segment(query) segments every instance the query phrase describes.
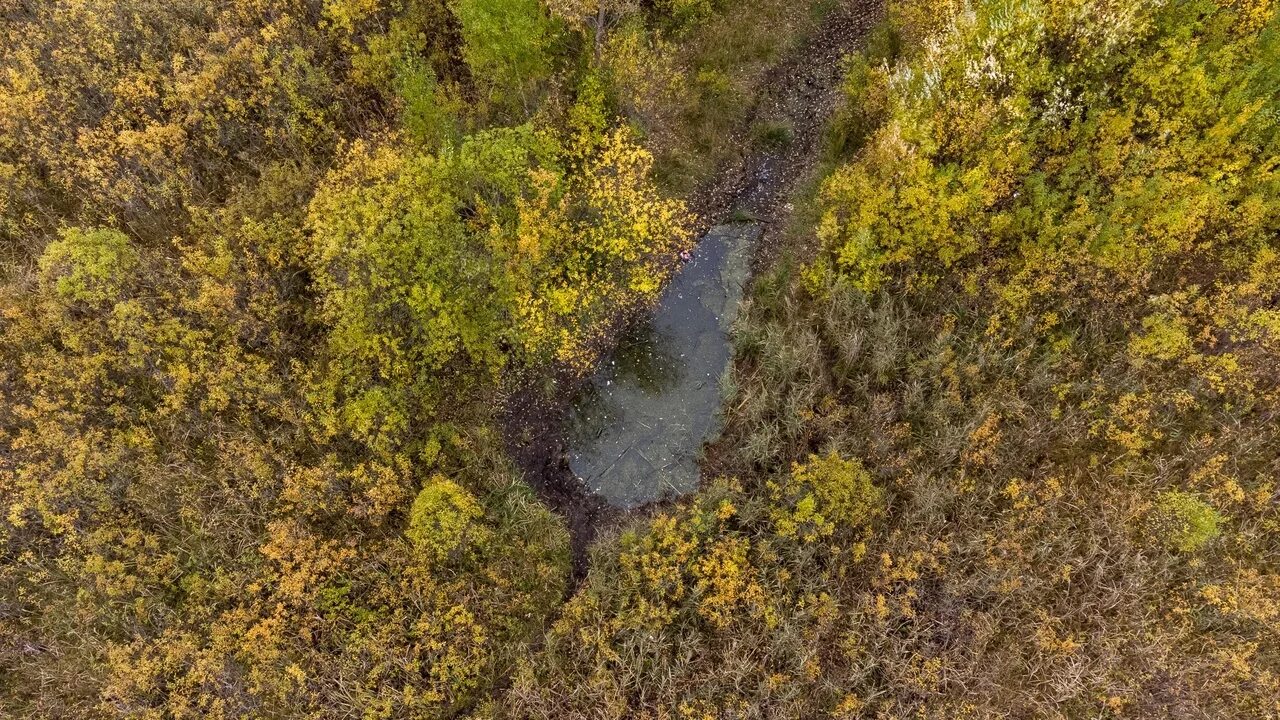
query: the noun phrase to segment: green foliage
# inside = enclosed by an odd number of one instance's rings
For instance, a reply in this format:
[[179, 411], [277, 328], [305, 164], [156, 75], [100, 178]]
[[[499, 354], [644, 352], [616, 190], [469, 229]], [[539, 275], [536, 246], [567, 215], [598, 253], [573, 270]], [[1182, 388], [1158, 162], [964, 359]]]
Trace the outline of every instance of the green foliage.
[[[848, 58], [842, 90], [846, 100], [829, 126], [829, 153], [838, 158], [844, 158], [862, 148], [871, 134], [883, 122], [886, 109], [888, 89], [887, 57], [878, 57], [875, 47]], [[879, 52], [896, 54], [896, 50], [884, 49]]]
[[[685, 240], [683, 206], [660, 198], [648, 184], [648, 156], [620, 134], [579, 144], [587, 157], [566, 151], [551, 133], [527, 126], [482, 132], [436, 154], [406, 153], [396, 146], [355, 145], [317, 193], [309, 209], [315, 249], [309, 261], [322, 299], [320, 316], [330, 328], [326, 368], [317, 385], [317, 405], [332, 433], [347, 428], [373, 447], [391, 448], [410, 417], [437, 412], [438, 402], [492, 382], [510, 360], [534, 365], [557, 362], [579, 369], [589, 366], [599, 335], [615, 315], [655, 295], [671, 267], [670, 259]], [[569, 174], [568, 163], [582, 163], [580, 175]]]
[[[1165, 262], [1183, 247], [1174, 238], [1197, 232], [1209, 209], [1248, 202], [1249, 189], [1230, 190], [1199, 172], [1202, 167], [1238, 167], [1262, 148], [1253, 141], [1232, 143], [1273, 125], [1251, 86], [1267, 54], [1240, 53], [1239, 40], [1224, 33], [1225, 13], [1197, 39], [1177, 48], [1152, 39], [1152, 55], [1141, 57], [1131, 47], [1104, 55], [1101, 50], [1116, 31], [1074, 23], [1084, 11], [1059, 9], [1040, 14], [1029, 10], [1009, 13], [998, 25], [985, 14], [957, 16], [957, 30], [942, 34], [940, 50], [895, 73], [890, 98], [881, 98], [880, 82], [868, 85], [866, 69], [855, 65], [851, 90], [892, 114], [871, 140], [864, 161], [846, 165], [829, 180], [824, 190], [828, 212], [820, 233], [834, 263], [868, 290], [885, 283], [890, 267], [911, 267], [914, 281], [928, 282], [989, 244], [1035, 231], [1044, 247], [1088, 246], [1101, 263], [1119, 273], [1140, 273]], [[1181, 4], [1178, 9], [1133, 11], [1117, 21], [1141, 43], [1152, 26], [1173, 29], [1193, 12]], [[1125, 183], [1171, 162], [1176, 155], [1195, 158], [1185, 181], [1157, 175], [1144, 185]], [[1098, 71], [1087, 63], [1106, 57], [1107, 72], [1126, 74], [1114, 98], [1101, 96], [1091, 84]], [[1061, 42], [1077, 60], [1054, 67], [1033, 49], [1038, 43]], [[1166, 132], [1165, 140], [1142, 143], [1150, 156], [1129, 145], [1131, 136]], [[1186, 130], [1213, 131], [1213, 139], [1203, 142]], [[1107, 185], [1090, 181], [1088, 167], [1096, 167]], [[1224, 98], [1221, 107], [1207, 106], [1210, 95]]]
[[610, 124], [609, 115], [609, 106], [606, 94], [606, 88], [598, 73], [592, 72], [584, 77], [578, 90], [576, 100], [568, 112], [567, 125], [572, 135], [587, 146], [583, 149], [594, 147], [605, 135]]
[[[829, 2], [797, 3], [778, 0], [701, 0], [652, 3], [648, 13], [607, 12], [607, 32], [597, 36], [595, 66], [618, 112], [639, 129], [657, 159], [658, 177], [664, 186], [682, 193], [692, 192], [698, 183], [706, 182], [743, 150], [734, 143], [724, 143], [724, 138], [742, 130], [767, 79], [767, 71], [789, 49], [814, 30], [832, 6]], [[644, 4], [617, 0], [600, 4], [573, 0], [549, 0], [551, 5], [577, 4], [592, 8], [603, 6], [618, 9]]]
[[322, 299], [322, 317], [332, 329], [328, 344], [333, 364], [323, 379], [333, 392], [353, 395], [342, 414], [364, 418], [381, 417], [380, 423], [359, 422], [358, 435], [381, 447], [393, 440], [396, 429], [407, 427], [413, 393], [428, 402], [437, 396], [440, 373], [454, 360], [476, 366], [483, 375], [498, 371], [502, 363], [502, 273], [485, 246], [486, 226], [513, 222], [515, 208], [505, 200], [525, 193], [530, 163], [549, 160], [549, 148], [528, 129], [479, 135], [456, 150], [447, 147], [441, 156], [408, 154], [393, 146], [355, 145], [313, 199], [309, 212], [315, 248], [310, 259]]
[[457, 18], [464, 43], [462, 54], [476, 81], [484, 88], [489, 100], [500, 105], [512, 105], [527, 110], [537, 83], [547, 78], [551, 69], [550, 50], [556, 27], [538, 0], [450, 0], [450, 7]]
[[[777, 486], [773, 492], [778, 505], [772, 513], [777, 535], [783, 537], [798, 537], [809, 543], [831, 535], [838, 529], [856, 529], [868, 526], [883, 512], [884, 493], [872, 484], [871, 476], [858, 461], [845, 459], [833, 453], [823, 457], [811, 456], [806, 463], [793, 465], [790, 482], [785, 488]], [[795, 498], [790, 503], [784, 499], [789, 495]]]
[[420, 62], [409, 61], [402, 64], [397, 73], [398, 93], [403, 103], [402, 122], [407, 135], [424, 147], [431, 149], [459, 141], [458, 118], [464, 115], [458, 103], [449, 98], [443, 87], [439, 84], [431, 68]]
[[406, 535], [416, 548], [431, 562], [442, 562], [455, 555], [466, 545], [472, 543], [483, 544], [486, 540], [484, 528], [478, 524], [485, 512], [474, 497], [463, 488], [441, 476], [434, 476], [419, 493], [411, 507]]
[[715, 0], [659, 0], [658, 5], [664, 12], [669, 13], [679, 28], [690, 28], [703, 22], [712, 15], [716, 6]]
[[64, 302], [100, 305], [121, 299], [121, 292], [135, 269], [138, 259], [126, 235], [120, 232], [108, 229], [85, 230], [78, 228], [70, 228], [62, 231], [57, 239], [49, 243], [39, 259], [40, 276], [42, 283]]
[[1194, 494], [1178, 491], [1170, 491], [1158, 495], [1149, 531], [1160, 541], [1184, 553], [1191, 553], [1200, 549], [1219, 535], [1223, 518], [1216, 510]]
[[753, 129], [756, 141], [767, 148], [776, 149], [784, 147], [792, 142], [794, 138], [794, 132], [789, 123], [773, 121], [758, 123]]

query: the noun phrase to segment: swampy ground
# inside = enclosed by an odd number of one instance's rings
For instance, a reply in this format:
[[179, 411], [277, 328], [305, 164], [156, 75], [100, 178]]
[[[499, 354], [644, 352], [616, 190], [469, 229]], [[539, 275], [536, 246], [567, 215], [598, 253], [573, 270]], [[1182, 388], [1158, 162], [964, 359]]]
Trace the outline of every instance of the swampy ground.
[[[700, 238], [722, 239], [725, 228], [746, 227], [749, 247], [739, 250], [748, 263], [739, 280], [748, 286], [752, 273], [777, 258], [794, 210], [792, 198], [817, 173], [827, 139], [825, 126], [840, 102], [845, 59], [860, 46], [884, 12], [878, 1], [856, 0], [836, 4], [808, 38], [768, 70], [742, 123], [723, 141], [735, 149], [728, 163], [693, 192], [689, 200]], [[588, 550], [600, 531], [627, 518], [651, 512], [684, 492], [696, 490], [696, 481], [663, 491], [660, 478], [648, 484], [648, 492], [624, 486], [640, 474], [647, 459], [602, 493], [592, 491], [612, 482], [595, 476], [586, 485], [572, 467], [574, 438], [606, 432], [592, 412], [600, 413], [600, 392], [617, 372], [618, 355], [607, 354], [598, 372], [584, 379], [558, 378], [551, 384], [525, 386], [512, 394], [503, 415], [507, 450], [541, 500], [563, 516], [570, 531], [574, 578], [581, 580], [588, 567]], [[663, 393], [658, 388], [643, 389], [646, 380], [679, 372], [684, 366], [679, 355], [696, 345], [698, 333], [683, 329], [688, 349], [653, 336], [652, 320], [662, 315], [662, 305], [681, 293], [679, 276], [663, 300], [648, 315], [624, 320], [616, 337], [625, 367], [628, 352], [647, 364], [629, 400]], [[719, 401], [698, 397], [689, 401], [698, 406], [686, 420], [682, 448], [700, 445], [717, 422]], [[696, 371], [705, 382], [709, 366], [728, 362], [728, 323], [707, 322], [701, 330], [711, 335], [722, 333], [723, 357], [715, 350]], [[604, 474], [610, 466], [597, 460], [581, 462], [580, 470]], [[610, 439], [616, 450], [625, 451], [628, 435], [625, 429]], [[667, 390], [676, 398], [691, 387], [674, 379]], [[661, 418], [672, 409], [670, 397], [648, 416]], [[721, 307], [731, 313], [736, 310], [737, 298]], [[667, 326], [671, 328], [682, 310], [674, 310]], [[614, 398], [614, 403], [626, 403], [628, 396]]]

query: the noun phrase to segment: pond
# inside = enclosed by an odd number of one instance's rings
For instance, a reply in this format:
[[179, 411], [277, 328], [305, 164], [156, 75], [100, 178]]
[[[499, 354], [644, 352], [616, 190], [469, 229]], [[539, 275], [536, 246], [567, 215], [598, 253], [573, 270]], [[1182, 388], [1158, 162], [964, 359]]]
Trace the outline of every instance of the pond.
[[568, 461], [570, 468], [587, 489], [616, 507], [627, 509], [694, 492], [700, 483], [698, 461], [703, 445], [718, 432], [722, 399], [721, 378], [728, 371], [732, 356], [730, 333], [749, 275], [750, 257], [762, 230], [756, 223], [714, 226], [704, 237], [667, 288], [651, 318], [624, 334], [611, 360], [606, 362], [575, 401], [571, 412]]

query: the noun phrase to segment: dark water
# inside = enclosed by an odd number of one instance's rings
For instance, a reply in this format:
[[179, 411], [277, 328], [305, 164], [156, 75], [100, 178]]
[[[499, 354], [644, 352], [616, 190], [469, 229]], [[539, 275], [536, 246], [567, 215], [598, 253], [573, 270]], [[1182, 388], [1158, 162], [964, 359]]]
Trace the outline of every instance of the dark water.
[[587, 488], [617, 507], [629, 508], [695, 491], [699, 483], [698, 459], [702, 446], [718, 429], [721, 402], [720, 379], [730, 366], [730, 332], [748, 276], [751, 251], [762, 230], [756, 224], [720, 225], [709, 231], [667, 289], [651, 321], [628, 331], [611, 360], [598, 373], [575, 403], [571, 416], [569, 466]]

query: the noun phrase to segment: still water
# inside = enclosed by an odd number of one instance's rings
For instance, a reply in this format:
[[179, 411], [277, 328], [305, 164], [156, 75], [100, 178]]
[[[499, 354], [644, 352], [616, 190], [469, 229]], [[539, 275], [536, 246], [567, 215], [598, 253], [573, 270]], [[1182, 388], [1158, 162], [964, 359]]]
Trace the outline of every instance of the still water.
[[757, 224], [737, 224], [712, 227], [668, 287], [652, 317], [623, 336], [611, 361], [606, 362], [575, 402], [571, 415], [569, 465], [586, 487], [617, 507], [625, 509], [696, 491], [699, 481], [698, 460], [702, 447], [719, 429], [721, 399], [720, 381], [731, 362], [730, 333], [748, 276], [751, 251], [762, 230]]

